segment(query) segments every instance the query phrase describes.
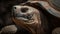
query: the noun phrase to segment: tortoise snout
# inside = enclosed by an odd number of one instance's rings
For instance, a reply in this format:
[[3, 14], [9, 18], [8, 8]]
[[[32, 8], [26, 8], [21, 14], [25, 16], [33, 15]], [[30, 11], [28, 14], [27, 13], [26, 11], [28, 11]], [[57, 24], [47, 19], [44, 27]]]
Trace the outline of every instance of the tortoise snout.
[[19, 11], [23, 13], [25, 13], [29, 10], [28, 9], [27, 7], [17, 6], [15, 6], [13, 7], [14, 11], [18, 11], [19, 13]]
[[20, 16], [27, 15], [29, 8], [28, 7], [20, 6], [13, 6], [13, 15], [20, 17]]

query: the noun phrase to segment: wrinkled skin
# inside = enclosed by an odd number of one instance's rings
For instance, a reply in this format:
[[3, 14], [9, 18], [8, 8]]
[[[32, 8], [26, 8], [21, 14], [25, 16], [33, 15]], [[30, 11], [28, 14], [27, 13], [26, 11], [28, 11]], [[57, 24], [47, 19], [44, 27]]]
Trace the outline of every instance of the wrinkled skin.
[[[24, 21], [24, 22], [29, 22], [24, 24], [31, 24], [34, 23], [34, 21], [38, 21], [38, 19], [37, 18], [39, 14], [39, 11], [36, 9], [28, 6], [15, 6], [13, 7], [13, 12], [15, 13], [12, 15], [15, 16], [16, 19]], [[24, 9], [27, 11], [24, 11]], [[15, 7], [17, 8], [15, 9]], [[27, 10], [26, 9], [27, 9]], [[22, 11], [23, 10], [23, 11]]]
[[[49, 34], [49, 25], [48, 25], [47, 19], [46, 19], [46, 16], [42, 14], [42, 11], [39, 11], [43, 9], [40, 9], [40, 6], [39, 3], [36, 3], [39, 2], [38, 0], [37, 2], [33, 1], [32, 2], [26, 2], [26, 3], [23, 3], [21, 5], [15, 5], [15, 6], [14, 5], [12, 10], [12, 15], [13, 16], [12, 19], [15, 22], [15, 24], [19, 25], [21, 27], [30, 32], [29, 34]], [[28, 17], [29, 14], [30, 18]], [[24, 9], [22, 10], [22, 8]], [[33, 16], [31, 16], [32, 14]], [[27, 8], [29, 8], [27, 9]], [[21, 18], [21, 17], [23, 17]], [[28, 17], [28, 18], [27, 17]], [[33, 17], [33, 18], [32, 17]], [[31, 19], [32, 18], [32, 19]], [[34, 20], [33, 20], [34, 19]]]
[[[33, 33], [31, 34], [38, 34], [39, 33], [40, 34], [40, 29], [39, 29], [41, 24], [40, 17], [40, 15], [39, 10], [36, 9], [32, 7], [28, 6], [21, 6], [17, 5], [13, 7], [13, 15], [12, 13], [13, 17], [14, 18], [12, 18], [15, 23], [20, 26], [21, 26], [31, 32]], [[22, 12], [22, 9], [24, 9], [26, 10], [25, 12]], [[27, 8], [28, 9], [27, 11], [26, 9]]]

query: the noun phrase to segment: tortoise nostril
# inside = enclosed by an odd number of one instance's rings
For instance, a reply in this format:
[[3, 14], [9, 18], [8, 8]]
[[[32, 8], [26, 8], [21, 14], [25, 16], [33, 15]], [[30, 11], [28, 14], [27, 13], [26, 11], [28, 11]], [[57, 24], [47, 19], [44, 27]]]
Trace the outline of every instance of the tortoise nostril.
[[28, 8], [21, 8], [21, 12], [25, 13], [26, 11], [27, 13]]

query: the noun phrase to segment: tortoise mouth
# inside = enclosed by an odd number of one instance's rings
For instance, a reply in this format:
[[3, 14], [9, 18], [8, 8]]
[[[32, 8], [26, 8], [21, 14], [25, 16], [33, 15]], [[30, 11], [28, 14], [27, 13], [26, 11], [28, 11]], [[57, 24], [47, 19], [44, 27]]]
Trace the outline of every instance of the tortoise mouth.
[[32, 20], [33, 14], [26, 15], [20, 14], [16, 14], [15, 17], [16, 18], [19, 20], [24, 20], [25, 21]]

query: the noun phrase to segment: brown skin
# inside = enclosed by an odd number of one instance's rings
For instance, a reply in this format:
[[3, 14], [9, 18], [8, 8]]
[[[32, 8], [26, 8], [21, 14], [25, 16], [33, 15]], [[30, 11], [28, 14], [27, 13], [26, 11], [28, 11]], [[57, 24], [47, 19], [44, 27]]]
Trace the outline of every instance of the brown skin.
[[[24, 28], [29, 31], [31, 34], [45, 34], [50, 30], [48, 30], [48, 23], [47, 23], [47, 20], [46, 17], [41, 13], [40, 8], [38, 8], [39, 7], [39, 4], [36, 3], [25, 3], [25, 4], [21, 4], [22, 6], [24, 5], [24, 6], [30, 6], [35, 8], [39, 10], [34, 13], [37, 14], [35, 15], [36, 16], [36, 18], [34, 18], [36, 21], [38, 21], [38, 22], [36, 22], [34, 24], [24, 24], [24, 21], [21, 20], [19, 20], [13, 17], [12, 17], [12, 21], [14, 21], [16, 25], [17, 24], [18, 26], [21, 26], [22, 28]], [[38, 12], [36, 13], [36, 12]], [[37, 20], [36, 19], [37, 18]], [[37, 16], [36, 15], [37, 15]], [[39, 19], [40, 18], [40, 19]]]
[[30, 24], [24, 24], [24, 21], [23, 20], [19, 20], [13, 17], [14, 18], [12, 18], [15, 23], [20, 26], [21, 26], [30, 32], [30, 33], [35, 34], [40, 34], [40, 27], [41, 25], [40, 24], [39, 13], [34, 12], [36, 13], [34, 14], [38, 14], [34, 16], [36, 17], [33, 17], [35, 22], [36, 23]]
[[[44, 15], [47, 16], [48, 21], [50, 29], [50, 33], [48, 34], [51, 34], [51, 31], [55, 28], [60, 26], [60, 18], [58, 18], [46, 12], [45, 13], [43, 9], [43, 11]], [[36, 5], [37, 4], [32, 4], [26, 3], [28, 4], [24, 4], [27, 5], [38, 8]], [[43, 28], [44, 30], [44, 27], [41, 27], [42, 31], [41, 29], [42, 33], [44, 32]], [[29, 28], [28, 30], [32, 32]], [[46, 26], [45, 28], [47, 29]], [[34, 32], [33, 34], [35, 34]], [[23, 22], [23, 21], [22, 20], [22, 22]], [[25, 25], [24, 24], [24, 26], [25, 26]], [[44, 24], [44, 26], [45, 26], [45, 25]]]

